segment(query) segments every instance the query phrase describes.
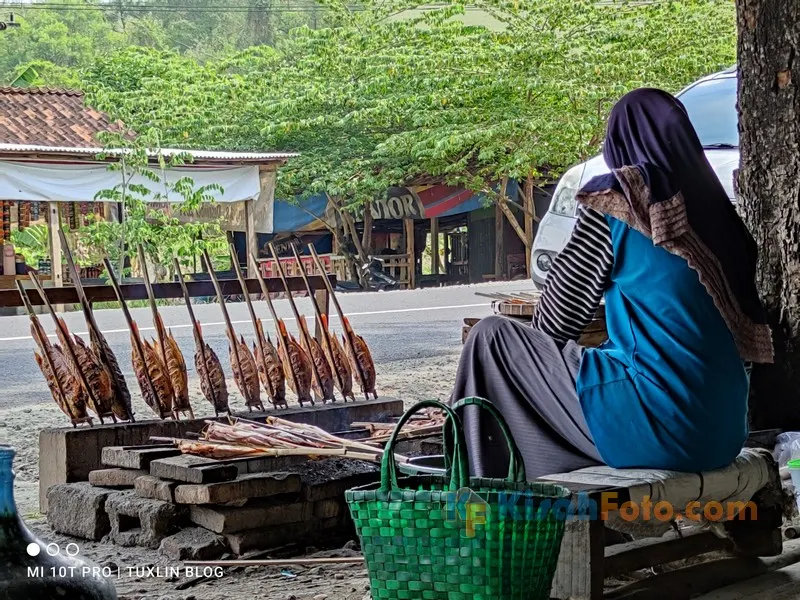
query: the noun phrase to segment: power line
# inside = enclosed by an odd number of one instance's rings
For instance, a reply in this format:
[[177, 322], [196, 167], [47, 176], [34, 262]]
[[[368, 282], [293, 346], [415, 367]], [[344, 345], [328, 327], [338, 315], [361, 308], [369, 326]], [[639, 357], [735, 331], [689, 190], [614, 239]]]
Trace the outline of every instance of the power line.
[[[128, 5], [61, 3], [18, 3], [1, 3], [0, 7], [7, 7], [22, 10], [40, 10], [80, 12], [87, 11], [135, 13], [175, 13], [179, 12], [194, 13], [214, 12], [219, 13], [270, 13], [324, 11], [324, 7], [316, 6], [312, 4], [298, 4], [273, 7], [266, 7], [255, 5], [225, 5], [221, 6], [209, 5]], [[355, 11], [367, 10], [360, 7], [350, 7], [349, 9]]]

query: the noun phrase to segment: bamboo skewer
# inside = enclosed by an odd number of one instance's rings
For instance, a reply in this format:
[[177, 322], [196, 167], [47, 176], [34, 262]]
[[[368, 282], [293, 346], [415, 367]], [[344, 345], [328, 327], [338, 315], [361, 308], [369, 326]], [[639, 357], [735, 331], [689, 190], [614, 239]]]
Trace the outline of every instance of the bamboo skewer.
[[95, 393], [82, 370], [74, 349], [70, 334], [63, 320], [59, 319], [55, 310], [45, 292], [35, 273], [31, 271], [29, 276], [35, 288], [43, 300], [54, 322], [62, 340], [63, 345], [65, 346], [64, 350], [78, 375], [81, 384], [84, 388], [101, 423], [104, 423], [104, 418], [111, 417], [112, 421], [116, 423], [116, 418], [112, 412], [103, 413], [100, 409], [101, 405]]
[[[242, 358], [240, 354], [240, 347], [232, 323], [230, 319], [220, 285], [209, 256], [207, 250], [203, 249], [203, 258], [215, 289], [226, 326], [226, 331], [231, 347], [231, 356], [235, 362], [234, 369], [239, 372], [242, 384], [240, 390], [250, 411], [255, 406], [264, 411], [264, 407], [259, 398], [251, 398], [245, 377]], [[236, 380], [235, 373], [234, 374], [234, 380]]]
[[[17, 280], [16, 285], [33, 326], [32, 328], [36, 341], [40, 348], [44, 348], [50, 342], [46, 338], [42, 338], [43, 332], [43, 328], [31, 304], [26, 291], [22, 285], [21, 281]], [[61, 398], [68, 403], [68, 396], [63, 387], [61, 379], [57, 375], [56, 367], [49, 352], [43, 351], [43, 360], [45, 360], [50, 371], [54, 376], [54, 380]], [[74, 428], [81, 423], [86, 422], [93, 427], [93, 422], [91, 417], [87, 416], [79, 419], [70, 418]]]
[[[324, 319], [309, 281], [308, 276], [304, 269], [298, 252], [293, 244], [292, 249], [295, 258], [300, 268], [300, 272], [313, 307], [315, 313], [317, 324], [322, 334], [323, 343], [323, 347], [331, 365], [333, 375], [345, 402], [347, 401], [347, 396], [344, 391], [347, 389], [347, 383], [342, 376], [334, 361], [334, 351], [331, 345], [330, 333], [326, 319]], [[346, 357], [342, 357], [346, 360]]]
[[[198, 369], [200, 378], [205, 378], [207, 388], [212, 397], [210, 400], [215, 409], [215, 415], [219, 415], [218, 407], [222, 406], [221, 398], [218, 397], [218, 391], [210, 377], [208, 356], [206, 352], [206, 345], [202, 336], [202, 330], [193, 310], [191, 300], [181, 269], [178, 259], [174, 256], [173, 261], [175, 270], [180, 284], [184, 299], [193, 329], [195, 340], [204, 369]], [[226, 412], [230, 413], [226, 399], [224, 404], [226, 408]]]
[[[336, 309], [343, 327], [345, 341], [348, 347], [348, 350], [354, 358], [357, 356], [354, 342], [351, 336], [352, 332], [345, 326], [346, 318], [336, 295], [330, 282], [327, 277], [325, 270], [313, 244], [309, 244], [309, 249], [316, 265], [319, 270], [332, 301]], [[366, 398], [369, 398], [366, 391], [367, 387], [367, 380], [366, 375], [363, 371], [360, 363], [354, 359], [355, 366]]]
[[[286, 291], [289, 303], [297, 322], [301, 337], [305, 345], [311, 364], [313, 377], [318, 386], [320, 396], [323, 402], [329, 398], [325, 398], [324, 386], [322, 378], [313, 359], [312, 350], [312, 343], [303, 317], [299, 312], [288, 284], [286, 277], [274, 246], [270, 242], [269, 247], [275, 263], [280, 278]], [[331, 393], [331, 401], [336, 400]]]
[[[187, 397], [180, 397], [181, 391], [177, 387], [181, 382], [172, 380], [172, 372], [169, 365], [167, 347], [168, 334], [157, 307], [155, 295], [150, 279], [143, 245], [139, 244], [137, 248], [138, 257], [145, 284], [146, 290], [159, 345], [165, 373], [172, 383], [174, 394], [172, 409], [174, 419], [178, 420], [180, 411], [185, 415], [188, 411], [190, 419], [194, 419], [194, 414]], [[184, 379], [186, 374], [184, 370]]]
[[[269, 373], [267, 362], [267, 351], [264, 342], [264, 335], [262, 321], [257, 317], [248, 288], [240, 267], [237, 254], [234, 245], [230, 243], [230, 249], [231, 257], [235, 272], [240, 284], [253, 325], [257, 343], [261, 358], [263, 363], [262, 367], [265, 373]], [[269, 389], [266, 390], [270, 398], [274, 401], [279, 398], [278, 390], [274, 389], [270, 381]], [[282, 403], [275, 403], [276, 407], [279, 404], [284, 407], [288, 407], [284, 398]], [[268, 374], [264, 379], [269, 382]]]
[[[120, 303], [124, 318], [131, 332], [133, 351], [136, 352], [139, 360], [144, 367], [144, 377], [153, 399], [157, 401], [159, 397], [158, 393], [147, 368], [147, 364], [144, 350], [138, 328], [133, 319], [123, 295], [118, 281], [108, 258], [104, 258], [103, 262], [111, 284]], [[152, 410], [157, 411], [159, 417], [163, 419], [165, 416], [161, 410], [151, 405]]]
[[[278, 332], [279, 340], [284, 349], [288, 359], [289, 343], [288, 335], [285, 330], [279, 326], [281, 322], [277, 314], [264, 278], [260, 271], [256, 269], [256, 276], [258, 280], [267, 304]], [[291, 377], [294, 389], [299, 393], [299, 384], [297, 375], [292, 367], [291, 362], [289, 361], [288, 375]], [[251, 254], [251, 259], [254, 264], [258, 264], [255, 256]], [[300, 403], [302, 407], [302, 401]]]
[[121, 406], [126, 414], [118, 415], [120, 419], [135, 422], [134, 413], [131, 403], [131, 395], [126, 382], [120, 370], [118, 362], [95, 320], [93, 311], [83, 288], [80, 278], [80, 274], [74, 261], [68, 241], [63, 231], [59, 229], [58, 233], [61, 241], [65, 256], [90, 335], [102, 364], [106, 366], [111, 377], [117, 402], [121, 403]]
[[259, 560], [253, 559], [231, 560], [201, 561], [185, 561], [183, 564], [187, 566], [209, 566], [232, 567], [261, 567], [301, 565], [310, 565], [315, 566], [327, 564], [362, 564], [365, 560], [363, 556], [355, 557], [337, 557], [315, 558], [304, 559], [298, 558], [276, 559], [267, 559]]

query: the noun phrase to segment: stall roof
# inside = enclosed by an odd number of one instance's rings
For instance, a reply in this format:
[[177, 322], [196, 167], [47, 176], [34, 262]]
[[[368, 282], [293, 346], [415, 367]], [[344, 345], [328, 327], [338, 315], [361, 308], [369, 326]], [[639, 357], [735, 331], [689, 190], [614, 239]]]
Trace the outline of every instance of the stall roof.
[[[185, 149], [163, 148], [159, 152], [166, 157], [179, 154], [187, 154], [200, 161], [247, 162], [264, 162], [279, 161], [298, 156], [298, 153], [282, 152], [269, 152], [255, 153]], [[46, 155], [71, 155], [77, 157], [88, 157], [93, 158], [102, 153], [111, 156], [118, 156], [126, 152], [122, 149], [117, 150], [83, 146], [79, 147], [57, 146], [26, 144], [0, 143], [0, 154], [23, 155], [41, 154]], [[152, 152], [153, 157], [158, 153]]]
[[[136, 134], [126, 129], [123, 123], [111, 119], [105, 114], [86, 105], [84, 94], [80, 90], [45, 88], [22, 88], [0, 87], [0, 153], [15, 160], [49, 158], [66, 156], [80, 161], [93, 160], [102, 152], [110, 156], [120, 155], [124, 150], [109, 151], [99, 147], [98, 134], [106, 132], [116, 132], [133, 140]], [[298, 155], [296, 153], [280, 152], [234, 152], [210, 150], [170, 149], [160, 149], [161, 155], [190, 154], [196, 162], [217, 163], [249, 163], [253, 164], [281, 162]]]

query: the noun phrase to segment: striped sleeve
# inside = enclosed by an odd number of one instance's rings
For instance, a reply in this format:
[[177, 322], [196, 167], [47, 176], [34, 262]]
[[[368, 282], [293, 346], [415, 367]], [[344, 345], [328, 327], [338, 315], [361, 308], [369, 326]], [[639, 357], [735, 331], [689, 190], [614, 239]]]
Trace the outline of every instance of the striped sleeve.
[[594, 317], [602, 299], [613, 265], [613, 252], [609, 226], [604, 216], [591, 208], [580, 206], [577, 223], [565, 248], [555, 259], [544, 286], [543, 292], [533, 316], [533, 326], [560, 341], [577, 340]]

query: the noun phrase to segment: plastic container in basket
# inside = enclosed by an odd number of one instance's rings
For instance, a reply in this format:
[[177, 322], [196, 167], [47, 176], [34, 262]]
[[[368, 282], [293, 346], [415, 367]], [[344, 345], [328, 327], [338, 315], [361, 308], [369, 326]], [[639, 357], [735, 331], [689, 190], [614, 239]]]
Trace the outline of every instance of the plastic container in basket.
[[[345, 496], [359, 536], [369, 574], [373, 600], [548, 600], [563, 535], [566, 511], [559, 511], [558, 506], [569, 502], [569, 492], [561, 486], [526, 481], [523, 460], [501, 415], [491, 403], [479, 398], [466, 398], [451, 408], [437, 401], [423, 401], [408, 410], [400, 420], [386, 446], [382, 462], [381, 483], [348, 490]], [[424, 407], [434, 407], [445, 411], [445, 474], [398, 477], [394, 451], [398, 433], [413, 414]], [[464, 434], [460, 420], [454, 411], [466, 405], [476, 405], [490, 413], [500, 426], [511, 452], [507, 479], [470, 478]]]

